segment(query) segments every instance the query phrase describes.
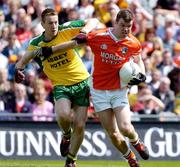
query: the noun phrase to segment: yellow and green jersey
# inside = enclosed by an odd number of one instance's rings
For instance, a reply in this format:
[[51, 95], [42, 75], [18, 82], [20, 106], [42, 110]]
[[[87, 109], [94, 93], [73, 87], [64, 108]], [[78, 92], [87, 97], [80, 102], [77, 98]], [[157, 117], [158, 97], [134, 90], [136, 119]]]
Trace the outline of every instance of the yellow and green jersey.
[[[89, 74], [80, 57], [77, 49], [71, 49], [67, 51], [55, 53], [48, 57], [44, 55], [40, 57], [35, 57], [34, 59], [40, 66], [44, 72], [51, 81], [53, 85], [53, 86], [60, 85], [68, 86], [76, 84], [88, 78]], [[82, 28], [85, 24], [86, 23], [82, 20], [77, 20], [79, 21], [73, 21], [65, 23], [61, 25], [59, 25], [59, 30], [57, 36], [50, 41], [46, 42], [45, 39], [44, 34], [42, 34], [32, 39], [28, 47], [28, 50], [31, 51], [35, 50], [40, 47], [47, 47], [54, 46], [56, 45], [70, 40], [77, 35]]]

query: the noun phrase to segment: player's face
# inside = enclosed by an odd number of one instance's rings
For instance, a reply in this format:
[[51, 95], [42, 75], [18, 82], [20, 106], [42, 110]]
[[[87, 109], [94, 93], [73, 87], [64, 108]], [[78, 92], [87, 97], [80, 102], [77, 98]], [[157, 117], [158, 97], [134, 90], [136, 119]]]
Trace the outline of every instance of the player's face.
[[58, 16], [57, 15], [54, 15], [50, 16], [46, 16], [45, 20], [46, 21], [42, 23], [42, 25], [45, 30], [45, 34], [49, 37], [53, 37], [57, 35], [58, 31]]
[[120, 18], [122, 19], [119, 19], [119, 20], [115, 26], [116, 26], [116, 29], [119, 34], [119, 37], [124, 38], [131, 32], [131, 28], [132, 28], [133, 21], [129, 22], [125, 22], [124, 19]]

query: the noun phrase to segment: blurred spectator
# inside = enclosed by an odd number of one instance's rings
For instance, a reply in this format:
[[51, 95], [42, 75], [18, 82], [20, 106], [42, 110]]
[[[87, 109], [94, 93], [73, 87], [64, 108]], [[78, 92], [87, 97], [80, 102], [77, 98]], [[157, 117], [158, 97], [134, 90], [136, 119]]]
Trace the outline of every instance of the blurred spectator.
[[177, 40], [174, 45], [173, 48], [173, 59], [174, 65], [180, 68], [180, 28], [177, 32], [176, 36], [176, 40]]
[[158, 68], [161, 72], [162, 75], [167, 76], [170, 71], [174, 68], [172, 54], [170, 51], [166, 50], [163, 52], [162, 58], [162, 62], [159, 64]]
[[174, 67], [170, 73], [169, 72], [168, 76], [171, 82], [170, 83], [170, 89], [174, 91], [175, 95], [176, 95], [180, 94], [180, 68], [176, 67]]
[[8, 67], [8, 62], [9, 62], [7, 57], [0, 52], [0, 63], [1, 61], [0, 65], [0, 69], [3, 69]]
[[174, 110], [174, 102], [175, 98], [174, 93], [170, 88], [170, 82], [171, 82], [169, 78], [167, 77], [161, 77], [160, 82], [159, 88], [152, 94], [155, 96], [161, 100], [162, 100], [165, 106], [164, 110], [162, 111], [167, 112], [173, 112]]
[[26, 17], [26, 12], [24, 8], [19, 8], [16, 12], [16, 23], [17, 29], [21, 28], [25, 28], [23, 26], [23, 22], [25, 15]]
[[144, 35], [144, 41], [142, 43], [142, 54], [145, 59], [147, 56], [151, 56], [150, 55], [153, 51], [153, 40], [155, 36], [155, 32], [154, 28], [147, 28]]
[[2, 51], [8, 44], [8, 39], [9, 31], [9, 27], [8, 26], [4, 26], [1, 33], [0, 40], [0, 45], [1, 43], [0, 48], [0, 52], [2, 52]]
[[34, 68], [32, 69], [26, 70], [26, 74], [25, 76], [26, 78], [24, 84], [25, 84], [28, 98], [32, 104], [35, 100], [34, 93], [34, 81], [38, 78], [37, 73], [37, 72]]
[[166, 9], [170, 10], [174, 10], [178, 9], [177, 6], [177, 1], [175, 0], [158, 0], [155, 8]]
[[37, 17], [36, 3], [37, 0], [29, 0], [29, 2], [22, 7], [27, 11], [25, 12], [29, 15], [30, 15], [32, 20], [36, 19], [38, 16]]
[[68, 12], [68, 21], [78, 20], [79, 18], [79, 14], [76, 9], [69, 9]]
[[12, 84], [8, 81], [8, 73], [7, 69], [0, 69], [0, 112], [6, 114], [6, 117], [2, 116], [2, 118], [0, 115], [0, 120], [12, 120], [16, 119], [12, 116], [8, 116], [9, 113], [15, 113], [15, 106], [14, 108], [15, 104], [14, 102], [15, 96], [12, 88]]
[[100, 1], [98, 0], [94, 0], [93, 3], [95, 10], [95, 15], [98, 19], [99, 17], [99, 20], [107, 26], [112, 26], [111, 20], [111, 16], [108, 10], [109, 6], [108, 7], [109, 1], [110, 0], [104, 0]]
[[21, 46], [18, 40], [17, 41], [17, 36], [14, 34], [9, 34], [7, 40], [8, 40], [8, 44], [2, 51], [2, 52], [5, 56], [9, 58], [11, 56], [9, 55], [14, 55], [18, 56], [19, 53], [21, 48], [20, 48]]
[[10, 8], [9, 10], [9, 4], [11, 0], [1, 0], [0, 3], [0, 10], [2, 10], [4, 14], [5, 15], [9, 14], [10, 10], [9, 12]]
[[71, 9], [75, 8], [78, 4], [78, 0], [72, 0], [74, 1], [70, 0], [59, 0], [59, 4], [60, 3], [62, 8], [65, 9], [69, 9], [67, 8]]
[[87, 69], [90, 74], [91, 72], [92, 64], [92, 60], [93, 54], [90, 48], [91, 47], [86, 46], [88, 47], [85, 47], [85, 53], [83, 57], [82, 56], [82, 60]]
[[[139, 114], [143, 114], [150, 115], [159, 114], [159, 113], [162, 109], [163, 111], [164, 105], [162, 101], [156, 97], [152, 95], [152, 91], [149, 89], [147, 85], [145, 87], [145, 84], [142, 88], [141, 85], [138, 90], [137, 98], [136, 102], [132, 106], [132, 111], [137, 112]], [[141, 118], [141, 121], [155, 120], [159, 120], [157, 116], [157, 118], [153, 118], [150, 117], [146, 118]]]
[[45, 1], [43, 0], [33, 0], [34, 2], [33, 3], [34, 7], [33, 5], [35, 12], [33, 13], [36, 13], [37, 17], [36, 18], [32, 18], [32, 27], [35, 26], [40, 26], [41, 25], [40, 22], [41, 19], [40, 19], [42, 11], [46, 8], [45, 3]]
[[53, 104], [50, 102], [46, 100], [47, 94], [46, 90], [45, 89], [44, 81], [41, 79], [39, 79], [35, 81], [34, 85], [34, 89], [35, 101], [32, 105], [33, 119], [33, 121], [53, 121], [54, 118], [53, 117], [54, 110], [53, 109]]
[[152, 78], [152, 67], [153, 67], [150, 59], [149, 58], [145, 58], [147, 59], [144, 59], [144, 62], [146, 74], [146, 82], [147, 84], [151, 82]]
[[150, 83], [148, 85], [153, 93], [159, 88], [160, 84], [161, 73], [158, 69], [154, 69], [153, 71], [152, 69], [152, 79]]
[[[162, 101], [156, 97], [152, 95], [152, 91], [148, 87], [147, 85], [140, 85], [138, 90], [138, 94], [137, 95], [136, 100], [132, 106], [132, 111], [137, 112], [139, 114], [149, 114], [147, 115], [154, 114], [159, 114], [159, 113], [164, 107], [164, 105]], [[149, 119], [141, 118], [141, 120], [158, 120], [156, 119]]]
[[60, 3], [59, 4], [59, 0], [53, 0], [53, 5], [56, 12], [59, 13], [62, 9], [62, 7]]
[[148, 28], [150, 28], [149, 21], [152, 21], [153, 19], [153, 18], [152, 14], [147, 11], [141, 4], [139, 0], [134, 0], [130, 2], [129, 6], [130, 10], [134, 13], [135, 17], [134, 18], [135, 20], [133, 24], [132, 30], [133, 34], [134, 34], [138, 37], [140, 41], [144, 41], [143, 37], [145, 32], [146, 32], [147, 27]]
[[[31, 103], [30, 102], [27, 98], [26, 93], [26, 89], [25, 85], [21, 84], [16, 84], [15, 82], [14, 86], [15, 98], [16, 109], [16, 113], [21, 113], [25, 114], [32, 113], [31, 109], [32, 109]], [[24, 116], [22, 117], [16, 117], [17, 120], [32, 120], [32, 117], [26, 116], [28, 117]]]
[[94, 7], [91, 3], [90, 0], [80, 0], [80, 3], [78, 11], [79, 15], [80, 20], [81, 19], [85, 19], [83, 20], [88, 19], [93, 17], [94, 10], [95, 11]]
[[163, 59], [162, 55], [162, 51], [158, 50], [154, 50], [156, 51], [153, 51], [149, 59], [150, 59], [151, 64], [152, 68], [153, 69], [154, 69], [158, 68], [161, 63], [162, 63]]
[[175, 94], [175, 103], [174, 112], [179, 115], [180, 115], [180, 68], [174, 67], [174, 69], [168, 74], [168, 78], [169, 77], [171, 82], [170, 85], [171, 91], [172, 89]]
[[[157, 28], [156, 26], [156, 35], [159, 36], [162, 40], [166, 40], [164, 39], [168, 37], [166, 37], [167, 35], [169, 30], [171, 30], [172, 34], [171, 34], [174, 39], [174, 37], [178, 28], [178, 26], [176, 24], [175, 19], [176, 19], [174, 15], [170, 14], [166, 14], [168, 15], [164, 16], [164, 22], [165, 22], [163, 26], [162, 22]], [[169, 29], [168, 31], [166, 30]], [[163, 17], [162, 18], [163, 20]]]
[[12, 23], [15, 23], [16, 25], [17, 21], [17, 17], [16, 13], [19, 8], [20, 8], [21, 4], [20, 0], [15, 0], [17, 1], [11, 0], [9, 3], [9, 12], [5, 17], [5, 21]]
[[25, 15], [22, 19], [22, 25], [19, 27], [18, 28], [16, 31], [16, 34], [20, 43], [23, 44], [25, 41], [30, 40], [30, 39], [32, 36], [31, 28], [32, 24], [31, 17], [29, 15]]
[[173, 37], [173, 32], [171, 28], [167, 28], [165, 31], [165, 37], [163, 41], [164, 49], [169, 50], [172, 54], [173, 52], [173, 47], [175, 43], [175, 41]]
[[7, 22], [5, 22], [5, 16], [2, 10], [0, 10], [0, 35], [1, 33], [1, 32], [4, 26], [7, 25]]

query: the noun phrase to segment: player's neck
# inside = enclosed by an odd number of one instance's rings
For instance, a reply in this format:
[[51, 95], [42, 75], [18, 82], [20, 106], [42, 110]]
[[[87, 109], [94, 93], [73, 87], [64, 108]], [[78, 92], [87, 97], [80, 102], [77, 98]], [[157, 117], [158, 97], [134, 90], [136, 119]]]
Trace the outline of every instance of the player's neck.
[[121, 39], [126, 38], [121, 34], [114, 28], [113, 29], [112, 27], [111, 32], [118, 40], [123, 40]]
[[44, 33], [44, 41], [47, 42], [48, 42], [54, 39], [57, 35], [53, 36], [47, 35], [49, 34]]

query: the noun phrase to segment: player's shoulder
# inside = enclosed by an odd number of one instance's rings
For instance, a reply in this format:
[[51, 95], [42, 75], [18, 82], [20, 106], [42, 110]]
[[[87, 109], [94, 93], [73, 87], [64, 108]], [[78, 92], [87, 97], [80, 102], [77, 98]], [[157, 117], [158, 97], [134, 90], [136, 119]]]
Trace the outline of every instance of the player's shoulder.
[[129, 34], [128, 36], [130, 40], [134, 42], [135, 43], [140, 44], [140, 42], [133, 34]]
[[131, 34], [129, 34], [127, 39], [129, 39], [127, 40], [131, 42], [130, 46], [131, 44], [131, 48], [133, 48], [134, 52], [136, 50], [140, 51], [142, 49], [140, 41], [133, 35]]
[[38, 44], [42, 42], [44, 39], [44, 35], [42, 34], [39, 35], [31, 39], [29, 43], [31, 45], [38, 46]]
[[83, 27], [85, 25], [85, 21], [83, 20], [77, 20], [73, 21], [69, 21], [62, 24], [58, 26], [58, 30], [60, 31], [65, 29], [76, 28]]
[[109, 34], [108, 33], [108, 28], [103, 28], [99, 29], [95, 29], [93, 30], [89, 33], [88, 34], [89, 37], [100, 36]]

